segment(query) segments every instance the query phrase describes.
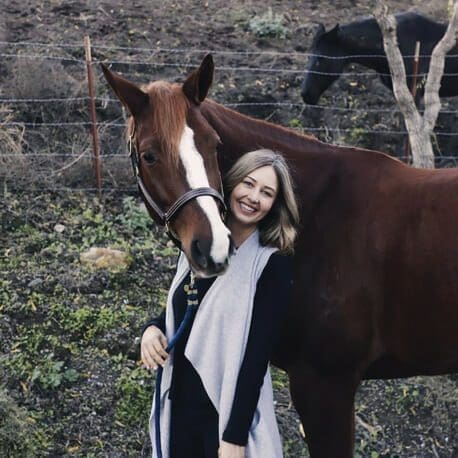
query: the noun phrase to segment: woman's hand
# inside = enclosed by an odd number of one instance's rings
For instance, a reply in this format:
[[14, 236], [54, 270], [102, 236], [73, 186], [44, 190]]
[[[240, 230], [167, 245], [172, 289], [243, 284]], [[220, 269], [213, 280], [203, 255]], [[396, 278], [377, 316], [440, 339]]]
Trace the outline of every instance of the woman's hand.
[[218, 452], [218, 458], [245, 458], [245, 447], [223, 441], [221, 441], [220, 446]]
[[158, 365], [164, 366], [166, 360], [169, 355], [164, 351], [167, 346], [167, 338], [159, 328], [151, 324], [144, 332], [141, 341], [141, 357], [143, 362], [148, 369], [155, 369], [156, 371]]

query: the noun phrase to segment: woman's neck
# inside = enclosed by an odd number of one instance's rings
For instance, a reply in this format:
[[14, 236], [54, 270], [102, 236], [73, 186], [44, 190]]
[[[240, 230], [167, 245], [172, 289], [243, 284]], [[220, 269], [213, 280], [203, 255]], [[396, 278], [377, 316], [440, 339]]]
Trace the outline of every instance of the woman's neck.
[[227, 221], [227, 226], [231, 233], [232, 238], [237, 248], [257, 229], [257, 225], [249, 226], [241, 224], [237, 221], [230, 217], [229, 217]]

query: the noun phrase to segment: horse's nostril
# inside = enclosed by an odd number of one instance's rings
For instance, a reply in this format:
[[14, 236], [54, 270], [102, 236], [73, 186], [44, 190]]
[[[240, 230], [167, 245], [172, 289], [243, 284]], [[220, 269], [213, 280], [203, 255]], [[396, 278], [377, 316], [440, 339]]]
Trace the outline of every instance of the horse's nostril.
[[191, 247], [191, 253], [195, 261], [202, 269], [206, 269], [208, 265], [208, 262], [207, 257], [203, 252], [201, 245], [201, 243], [197, 239], [192, 242]]
[[219, 274], [225, 271], [228, 265], [228, 261], [224, 261], [226, 262], [216, 263], [215, 264], [214, 268], [215, 274]]

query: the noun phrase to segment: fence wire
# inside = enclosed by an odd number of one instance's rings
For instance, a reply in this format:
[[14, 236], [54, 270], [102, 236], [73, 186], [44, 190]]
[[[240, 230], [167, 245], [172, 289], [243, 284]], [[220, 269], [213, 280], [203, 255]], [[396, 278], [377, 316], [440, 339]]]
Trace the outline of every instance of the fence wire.
[[[41, 61], [50, 61], [50, 65], [62, 64], [75, 80], [80, 81], [82, 88], [69, 96], [57, 93], [19, 94], [5, 90], [0, 90], [0, 144], [0, 172], [1, 182], [5, 185], [30, 192], [96, 190], [84, 185], [81, 174], [92, 177], [93, 158], [90, 138], [89, 97], [83, 93], [86, 74], [83, 46], [79, 43], [45, 43], [0, 41], [1, 57], [16, 62], [27, 59], [40, 65]], [[152, 67], [165, 70], [174, 67], [180, 74], [199, 65], [196, 60], [209, 52], [218, 56], [224, 61], [217, 69], [228, 89], [237, 79], [237, 75], [252, 72], [263, 73], [272, 86], [268, 95], [273, 99], [275, 85], [281, 88], [283, 79], [296, 86], [296, 99], [299, 93], [298, 78], [306, 74], [305, 64], [309, 57], [332, 57], [301, 52], [259, 51], [234, 51], [203, 49], [182, 49], [126, 47], [95, 44], [91, 47], [97, 58], [91, 63], [99, 78], [101, 74], [97, 64], [104, 61], [114, 65], [142, 66], [131, 71], [137, 75]], [[381, 138], [397, 145], [398, 153], [407, 133], [402, 124], [400, 111], [398, 107], [361, 107], [357, 102], [346, 106], [324, 104], [313, 106], [295, 102], [253, 101], [228, 100], [227, 91], [216, 91], [214, 98], [224, 97], [224, 105], [248, 114], [275, 120], [277, 116], [290, 127], [303, 132], [316, 134], [318, 138], [339, 143], [343, 139], [359, 145], [361, 140], [371, 142]], [[125, 127], [124, 113], [120, 111], [118, 100], [112, 97], [105, 86], [99, 85], [95, 103], [100, 119], [96, 124], [102, 146], [101, 158], [104, 175], [103, 191], [125, 190], [135, 191], [123, 138]], [[437, 167], [457, 167], [457, 159], [452, 150], [439, 152], [435, 159]], [[348, 71], [338, 74], [345, 78], [375, 77], [376, 73]], [[458, 133], [443, 128], [435, 133], [435, 139], [458, 137]], [[446, 103], [440, 113], [455, 119], [458, 113]], [[305, 112], [323, 116], [324, 125], [316, 125]], [[369, 128], [362, 122], [369, 115], [377, 118]], [[327, 116], [343, 116], [336, 122], [326, 123]], [[310, 71], [315, 74], [332, 76], [336, 73]], [[253, 80], [253, 94], [260, 80]], [[223, 63], [226, 58], [232, 59], [230, 65]], [[344, 59], [349, 56], [331, 56], [336, 59]], [[253, 65], [239, 65], [247, 60]], [[375, 142], [372, 149], [380, 149]], [[126, 187], [125, 183], [132, 183], [132, 187]], [[402, 160], [404, 154], [396, 154]], [[448, 76], [458, 76], [456, 72]], [[110, 53], [104, 58], [103, 53]]]
[[[355, 55], [329, 56], [331, 55], [294, 51], [280, 51], [268, 50], [260, 51], [238, 50], [221, 50], [208, 48], [200, 49], [181, 48], [141, 47], [133, 47], [93, 44], [91, 48], [95, 50], [100, 49], [107, 51], [119, 51], [156, 53], [179, 54], [184, 54], [188, 55], [197, 54], [234, 55], [261, 55], [289, 57], [302, 57], [307, 58], [315, 56], [338, 60], [344, 60], [353, 57], [359, 58], [366, 57], [384, 57], [380, 54], [369, 55], [365, 54], [361, 55]], [[0, 41], [0, 46], [10, 47], [19, 46], [33, 47], [53, 49], [57, 49], [61, 48], [68, 49], [81, 49], [81, 43], [59, 43], [19, 42]], [[430, 58], [431, 54], [420, 54], [419, 58]], [[411, 54], [402, 56], [406, 58], [414, 58], [415, 54]], [[458, 57], [458, 54], [447, 54], [448, 57]]]

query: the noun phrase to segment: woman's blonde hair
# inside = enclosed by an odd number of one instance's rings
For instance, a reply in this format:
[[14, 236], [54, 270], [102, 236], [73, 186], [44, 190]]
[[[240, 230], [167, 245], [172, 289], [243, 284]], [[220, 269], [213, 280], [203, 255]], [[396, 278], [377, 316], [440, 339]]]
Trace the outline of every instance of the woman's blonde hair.
[[277, 247], [281, 252], [292, 253], [294, 250], [294, 242], [296, 238], [299, 222], [299, 214], [298, 207], [294, 193], [293, 184], [288, 165], [282, 155], [268, 149], [261, 149], [249, 152], [240, 157], [227, 173], [224, 180], [224, 189], [229, 197], [233, 190], [248, 174], [261, 167], [266, 166], [272, 166], [278, 179], [279, 187], [275, 201], [270, 211], [260, 222], [258, 227], [260, 235], [261, 244]]

